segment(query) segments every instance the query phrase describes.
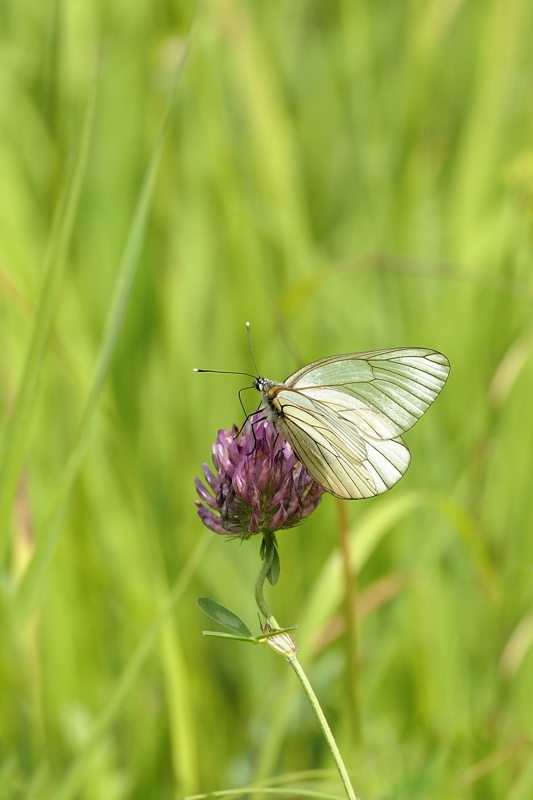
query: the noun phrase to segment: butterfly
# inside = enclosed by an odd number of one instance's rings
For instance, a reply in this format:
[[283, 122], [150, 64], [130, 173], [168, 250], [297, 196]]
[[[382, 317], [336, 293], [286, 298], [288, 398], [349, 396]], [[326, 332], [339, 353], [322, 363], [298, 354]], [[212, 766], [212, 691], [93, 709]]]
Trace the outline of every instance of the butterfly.
[[253, 386], [262, 394], [262, 413], [287, 440], [297, 456], [317, 483], [330, 493], [342, 499], [368, 498], [388, 491], [406, 473], [410, 460], [410, 452], [400, 436], [415, 424], [439, 394], [449, 375], [450, 365], [446, 356], [434, 350], [421, 348], [399, 348], [331, 356], [314, 362], [302, 368], [280, 383], [261, 377], [255, 378]]

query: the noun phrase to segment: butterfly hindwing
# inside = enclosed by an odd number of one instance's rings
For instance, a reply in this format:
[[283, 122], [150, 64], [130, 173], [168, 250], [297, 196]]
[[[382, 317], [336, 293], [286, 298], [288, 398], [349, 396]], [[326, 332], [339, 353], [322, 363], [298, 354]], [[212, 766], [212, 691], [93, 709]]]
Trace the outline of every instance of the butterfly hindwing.
[[315, 480], [334, 495], [350, 499], [370, 497], [385, 492], [395, 484], [405, 472], [409, 463], [410, 453], [400, 438], [387, 440], [375, 439], [362, 435], [360, 426], [353, 421], [340, 418], [336, 411], [321, 403], [313, 401], [298, 392], [282, 390], [277, 393], [276, 402], [282, 413], [277, 422], [277, 427], [288, 440], [298, 456]]

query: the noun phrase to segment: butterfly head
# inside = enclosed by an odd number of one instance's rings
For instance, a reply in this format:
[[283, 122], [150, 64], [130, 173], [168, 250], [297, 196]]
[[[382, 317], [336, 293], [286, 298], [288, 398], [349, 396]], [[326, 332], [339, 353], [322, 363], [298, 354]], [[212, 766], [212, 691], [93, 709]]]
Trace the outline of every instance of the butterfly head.
[[254, 380], [253, 387], [260, 392], [263, 396], [267, 395], [271, 387], [275, 385], [274, 382], [264, 377], [258, 377]]

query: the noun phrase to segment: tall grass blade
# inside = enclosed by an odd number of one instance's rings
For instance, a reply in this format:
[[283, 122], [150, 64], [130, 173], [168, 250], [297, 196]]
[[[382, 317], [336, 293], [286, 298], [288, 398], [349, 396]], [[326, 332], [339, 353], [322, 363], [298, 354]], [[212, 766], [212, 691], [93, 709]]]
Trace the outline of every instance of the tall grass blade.
[[163, 627], [168, 620], [169, 615], [175, 607], [191, 580], [211, 540], [210, 534], [206, 533], [199, 542], [170, 591], [165, 604], [143, 637], [119, 679], [111, 697], [96, 723], [82, 751], [76, 758], [55, 790], [50, 796], [50, 800], [70, 800], [83, 784], [85, 772], [95, 751], [112, 724], [136, 681], [147, 659], [152, 652]]
[[[165, 678], [165, 686], [171, 743], [172, 761], [173, 771], [180, 796], [198, 791], [198, 760], [194, 721], [195, 717], [192, 705], [192, 687], [184, 655], [174, 621], [171, 617], [167, 616], [161, 627], [160, 642], [160, 649]], [[205, 542], [209, 541], [210, 537], [206, 535]]]
[[67, 260], [68, 250], [77, 213], [82, 185], [86, 169], [93, 124], [98, 75], [95, 75], [87, 104], [80, 142], [70, 178], [60, 198], [52, 227], [52, 231], [44, 268], [44, 277], [31, 340], [25, 362], [15, 410], [8, 425], [0, 458], [0, 565], [3, 564], [9, 541], [9, 521], [15, 493], [25, 456], [28, 433], [34, 410], [37, 390]]
[[115, 283], [115, 289], [105, 326], [92, 382], [84, 408], [74, 444], [62, 477], [48, 518], [41, 533], [37, 547], [20, 587], [20, 605], [23, 615], [30, 613], [35, 606], [58, 540], [70, 492], [85, 454], [95, 409], [110, 368], [125, 315], [140, 257], [158, 170], [159, 161], [170, 116], [175, 89], [174, 87], [159, 131], [154, 144]]

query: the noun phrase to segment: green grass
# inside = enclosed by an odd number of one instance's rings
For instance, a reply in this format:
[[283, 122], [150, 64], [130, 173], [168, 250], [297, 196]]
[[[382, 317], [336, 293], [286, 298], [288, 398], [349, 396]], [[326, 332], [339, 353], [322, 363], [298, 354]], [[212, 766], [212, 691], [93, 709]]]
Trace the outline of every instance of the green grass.
[[194, 600], [204, 594], [232, 608], [257, 632], [252, 586], [260, 563], [255, 539], [240, 545], [204, 531], [196, 514], [194, 484], [219, 429], [243, 420], [237, 397], [242, 378], [193, 374], [192, 367], [251, 370], [244, 322], [249, 319], [260, 372], [278, 380], [308, 361], [338, 352], [410, 345], [441, 349], [452, 362], [451, 380], [425, 419], [406, 437], [413, 456], [408, 474], [387, 496], [346, 504], [361, 608], [359, 627], [361, 742], [350, 736], [345, 643], [337, 628], [343, 600], [336, 502], [328, 496], [306, 524], [279, 535], [282, 577], [267, 599], [281, 624], [296, 624], [300, 655], [350, 767], [356, 794], [370, 800], [527, 800], [533, 795], [533, 505], [530, 492], [533, 467], [533, 106], [533, 13], [527, 0], [376, 2], [337, 0], [162, 2], [0, 0], [0, 576], [0, 800], [111, 800], [180, 797], [253, 783], [342, 794], [310, 709], [287, 665], [269, 649], [201, 638], [208, 623]]

